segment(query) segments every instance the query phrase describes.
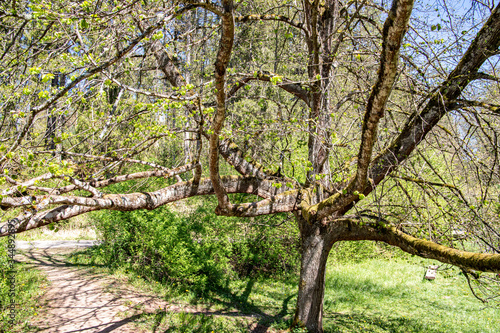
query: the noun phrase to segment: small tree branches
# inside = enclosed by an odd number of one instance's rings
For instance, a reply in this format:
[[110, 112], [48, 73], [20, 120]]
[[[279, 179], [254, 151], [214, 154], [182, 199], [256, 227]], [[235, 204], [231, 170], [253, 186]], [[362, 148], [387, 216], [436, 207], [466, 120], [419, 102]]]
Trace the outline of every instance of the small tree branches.
[[[466, 78], [472, 73], [477, 72], [483, 63], [488, 59], [490, 51], [498, 49], [500, 45], [500, 7], [497, 6], [491, 16], [478, 33], [474, 41], [467, 50], [457, 66], [445, 81], [440, 85], [439, 89], [430, 99], [421, 112], [413, 114], [405, 125], [401, 133], [386, 150], [374, 159], [371, 165], [370, 176], [373, 180], [375, 185], [379, 183], [395, 168], [404, 160], [406, 159], [415, 148], [433, 128], [446, 112], [450, 111], [446, 106], [448, 101], [455, 101], [470, 81]], [[371, 191], [371, 186], [362, 191], [366, 194]]]
[[238, 22], [242, 22], [242, 23], [254, 21], [266, 20], [279, 21], [284, 22], [291, 26], [304, 31], [304, 33], [308, 31], [304, 28], [303, 23], [299, 22], [297, 22], [287, 17], [282, 15], [270, 14], [254, 14], [252, 15], [238, 16], [234, 18]]
[[300, 83], [292, 81], [279, 75], [264, 71], [259, 71], [251, 75], [243, 75], [243, 77], [233, 85], [227, 95], [228, 98], [234, 96], [238, 90], [245, 86], [249, 81], [257, 80], [267, 82], [272, 82], [277, 79], [275, 84], [279, 87], [302, 100], [310, 107], [310, 98], [309, 93]]

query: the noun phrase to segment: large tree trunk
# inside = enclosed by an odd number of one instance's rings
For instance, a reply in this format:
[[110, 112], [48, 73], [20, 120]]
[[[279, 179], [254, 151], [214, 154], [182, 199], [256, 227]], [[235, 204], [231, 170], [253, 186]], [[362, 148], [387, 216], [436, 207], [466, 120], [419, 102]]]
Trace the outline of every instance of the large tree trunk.
[[332, 235], [328, 228], [317, 222], [310, 224], [298, 213], [297, 218], [301, 234], [301, 267], [299, 287], [295, 316], [292, 327], [305, 327], [310, 332], [323, 332], [322, 322], [326, 264], [328, 256], [333, 244]]

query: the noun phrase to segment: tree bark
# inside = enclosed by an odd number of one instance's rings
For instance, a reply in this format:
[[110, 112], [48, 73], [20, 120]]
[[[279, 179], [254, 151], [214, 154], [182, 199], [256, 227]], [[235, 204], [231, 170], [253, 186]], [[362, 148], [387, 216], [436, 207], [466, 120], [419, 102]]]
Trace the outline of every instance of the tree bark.
[[323, 332], [322, 322], [323, 312], [323, 302], [325, 286], [325, 273], [328, 256], [333, 244], [333, 237], [328, 227], [319, 222], [310, 223], [305, 220], [300, 213], [296, 213], [296, 217], [301, 233], [301, 268], [296, 310], [292, 327], [304, 327], [310, 332]]

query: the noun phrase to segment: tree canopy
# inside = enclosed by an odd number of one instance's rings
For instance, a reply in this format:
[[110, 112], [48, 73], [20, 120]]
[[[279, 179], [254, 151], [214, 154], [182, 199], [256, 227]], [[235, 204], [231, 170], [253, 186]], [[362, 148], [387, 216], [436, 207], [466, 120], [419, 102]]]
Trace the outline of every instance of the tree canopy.
[[[217, 215], [245, 217], [283, 213], [294, 214], [301, 234], [301, 272], [294, 325], [305, 326], [310, 332], [321, 332], [325, 266], [331, 247], [338, 241], [374, 240], [384, 242], [416, 255], [456, 265], [473, 278], [499, 283], [498, 275], [480, 275], [474, 271], [500, 273], [500, 262], [499, 85], [500, 7], [492, 1], [472, 2], [395, 0], [391, 2], [366, 0], [242, 1], [136, 1], [37, 1], [9, 1], [0, 4], [0, 153], [3, 221], [0, 236], [8, 235], [7, 221], [14, 221], [17, 233], [52, 224], [92, 211], [152, 209], [193, 196], [212, 195], [218, 199]], [[231, 195], [244, 192], [249, 202], [235, 203]], [[152, 191], [136, 192], [137, 180], [148, 184]]]

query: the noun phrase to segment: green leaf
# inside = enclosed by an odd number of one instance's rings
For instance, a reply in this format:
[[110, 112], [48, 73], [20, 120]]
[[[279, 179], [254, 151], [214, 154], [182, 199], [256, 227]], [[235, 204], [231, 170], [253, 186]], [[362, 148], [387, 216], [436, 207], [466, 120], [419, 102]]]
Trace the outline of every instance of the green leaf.
[[88, 29], [89, 25], [85, 19], [82, 19], [80, 22], [80, 28], [83, 29]]
[[30, 68], [29, 69], [29, 73], [34, 75], [39, 74], [40, 74], [41, 70], [41, 68], [39, 67], [32, 67]]
[[46, 73], [48, 74], [43, 75], [42, 80], [42, 82], [46, 83], [47, 82], [50, 80], [52, 80], [54, 78], [54, 74], [50, 73]]
[[164, 36], [162, 31], [161, 30], [157, 32], [152, 36], [153, 41], [154, 40], [159, 40], [163, 38]]

